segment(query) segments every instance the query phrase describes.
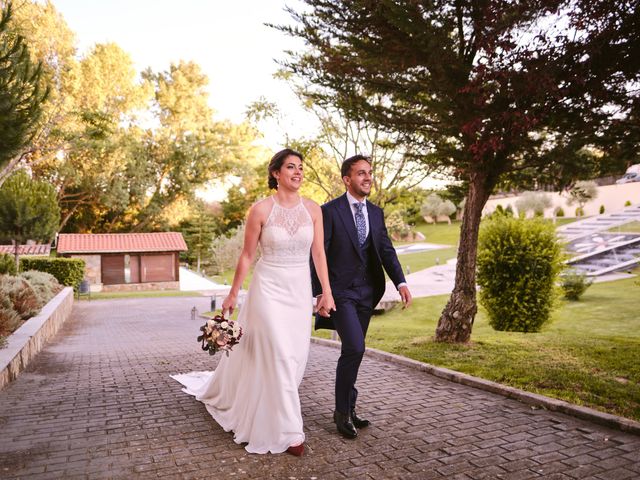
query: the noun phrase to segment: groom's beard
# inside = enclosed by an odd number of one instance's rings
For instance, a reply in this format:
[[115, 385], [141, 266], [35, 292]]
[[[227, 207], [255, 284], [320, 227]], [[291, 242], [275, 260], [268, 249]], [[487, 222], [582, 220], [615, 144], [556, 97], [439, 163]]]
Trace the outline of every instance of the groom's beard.
[[355, 194], [354, 196], [358, 196], [366, 198], [371, 192], [371, 186], [369, 185], [366, 191], [360, 186], [358, 185], [352, 184], [350, 190], [348, 187], [348, 189], [352, 195]]

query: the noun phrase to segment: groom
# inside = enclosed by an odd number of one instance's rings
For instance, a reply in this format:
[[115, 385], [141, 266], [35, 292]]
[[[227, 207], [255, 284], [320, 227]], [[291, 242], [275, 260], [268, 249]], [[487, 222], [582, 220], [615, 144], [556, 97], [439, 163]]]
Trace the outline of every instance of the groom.
[[[342, 179], [346, 187], [346, 193], [322, 206], [324, 230], [324, 242], [331, 288], [337, 309], [331, 313], [323, 310], [317, 311], [315, 328], [334, 329], [339, 333], [342, 345], [336, 371], [334, 422], [338, 430], [344, 437], [353, 438], [357, 437], [357, 429], [368, 426], [370, 422], [357, 416], [355, 409], [358, 391], [355, 387], [358, 372], [365, 350], [365, 338], [372, 313], [385, 291], [385, 279], [383, 267], [398, 290], [405, 308], [411, 303], [411, 295], [405, 281], [404, 275], [386, 228], [382, 209], [365, 200], [371, 191], [372, 177], [371, 158], [361, 155], [356, 155], [344, 160], [341, 169]], [[314, 297], [321, 293], [320, 284], [313, 269], [312, 279]]]

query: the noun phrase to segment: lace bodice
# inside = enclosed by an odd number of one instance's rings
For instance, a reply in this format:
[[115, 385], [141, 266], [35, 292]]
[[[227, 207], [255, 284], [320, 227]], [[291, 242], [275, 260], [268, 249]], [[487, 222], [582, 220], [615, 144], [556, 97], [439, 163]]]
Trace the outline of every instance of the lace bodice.
[[313, 225], [311, 216], [302, 202], [292, 208], [286, 208], [279, 205], [272, 196], [273, 204], [271, 212], [261, 232], [260, 243], [263, 260], [271, 263], [288, 264], [308, 263], [311, 244], [313, 239]]

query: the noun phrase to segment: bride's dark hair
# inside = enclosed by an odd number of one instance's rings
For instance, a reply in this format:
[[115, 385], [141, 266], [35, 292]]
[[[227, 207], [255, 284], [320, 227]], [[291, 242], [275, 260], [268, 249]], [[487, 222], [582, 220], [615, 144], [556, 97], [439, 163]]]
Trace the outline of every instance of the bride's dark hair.
[[275, 171], [279, 171], [287, 157], [292, 155], [297, 157], [303, 162], [303, 157], [300, 153], [288, 148], [286, 148], [276, 153], [272, 158], [269, 163], [268, 168], [268, 185], [270, 189], [277, 189], [278, 185], [277, 180], [273, 174]]

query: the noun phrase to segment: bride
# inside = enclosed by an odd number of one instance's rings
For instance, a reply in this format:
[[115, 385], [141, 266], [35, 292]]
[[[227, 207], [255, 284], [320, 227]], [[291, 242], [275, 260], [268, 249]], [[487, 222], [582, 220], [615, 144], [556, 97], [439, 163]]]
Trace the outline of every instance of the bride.
[[309, 349], [311, 331], [312, 299], [309, 260], [310, 251], [320, 280], [323, 294], [317, 307], [332, 311], [335, 307], [329, 284], [323, 241], [322, 213], [319, 206], [311, 200], [300, 197], [298, 192], [303, 178], [303, 156], [290, 149], [284, 149], [273, 156], [268, 167], [269, 187], [277, 190], [274, 195], [256, 203], [249, 209], [242, 253], [238, 261], [231, 289], [222, 306], [222, 312], [233, 313], [239, 291], [260, 243], [262, 255], [255, 267], [249, 290], [238, 316], [238, 321], [244, 332], [240, 342], [228, 356], [223, 356], [214, 372], [195, 372], [171, 376], [184, 385], [183, 390], [205, 404], [208, 411], [225, 431], [233, 431], [235, 443], [247, 443], [246, 450], [251, 453], [281, 453], [286, 451], [297, 456], [304, 453], [304, 436], [298, 388], [305, 370]]

